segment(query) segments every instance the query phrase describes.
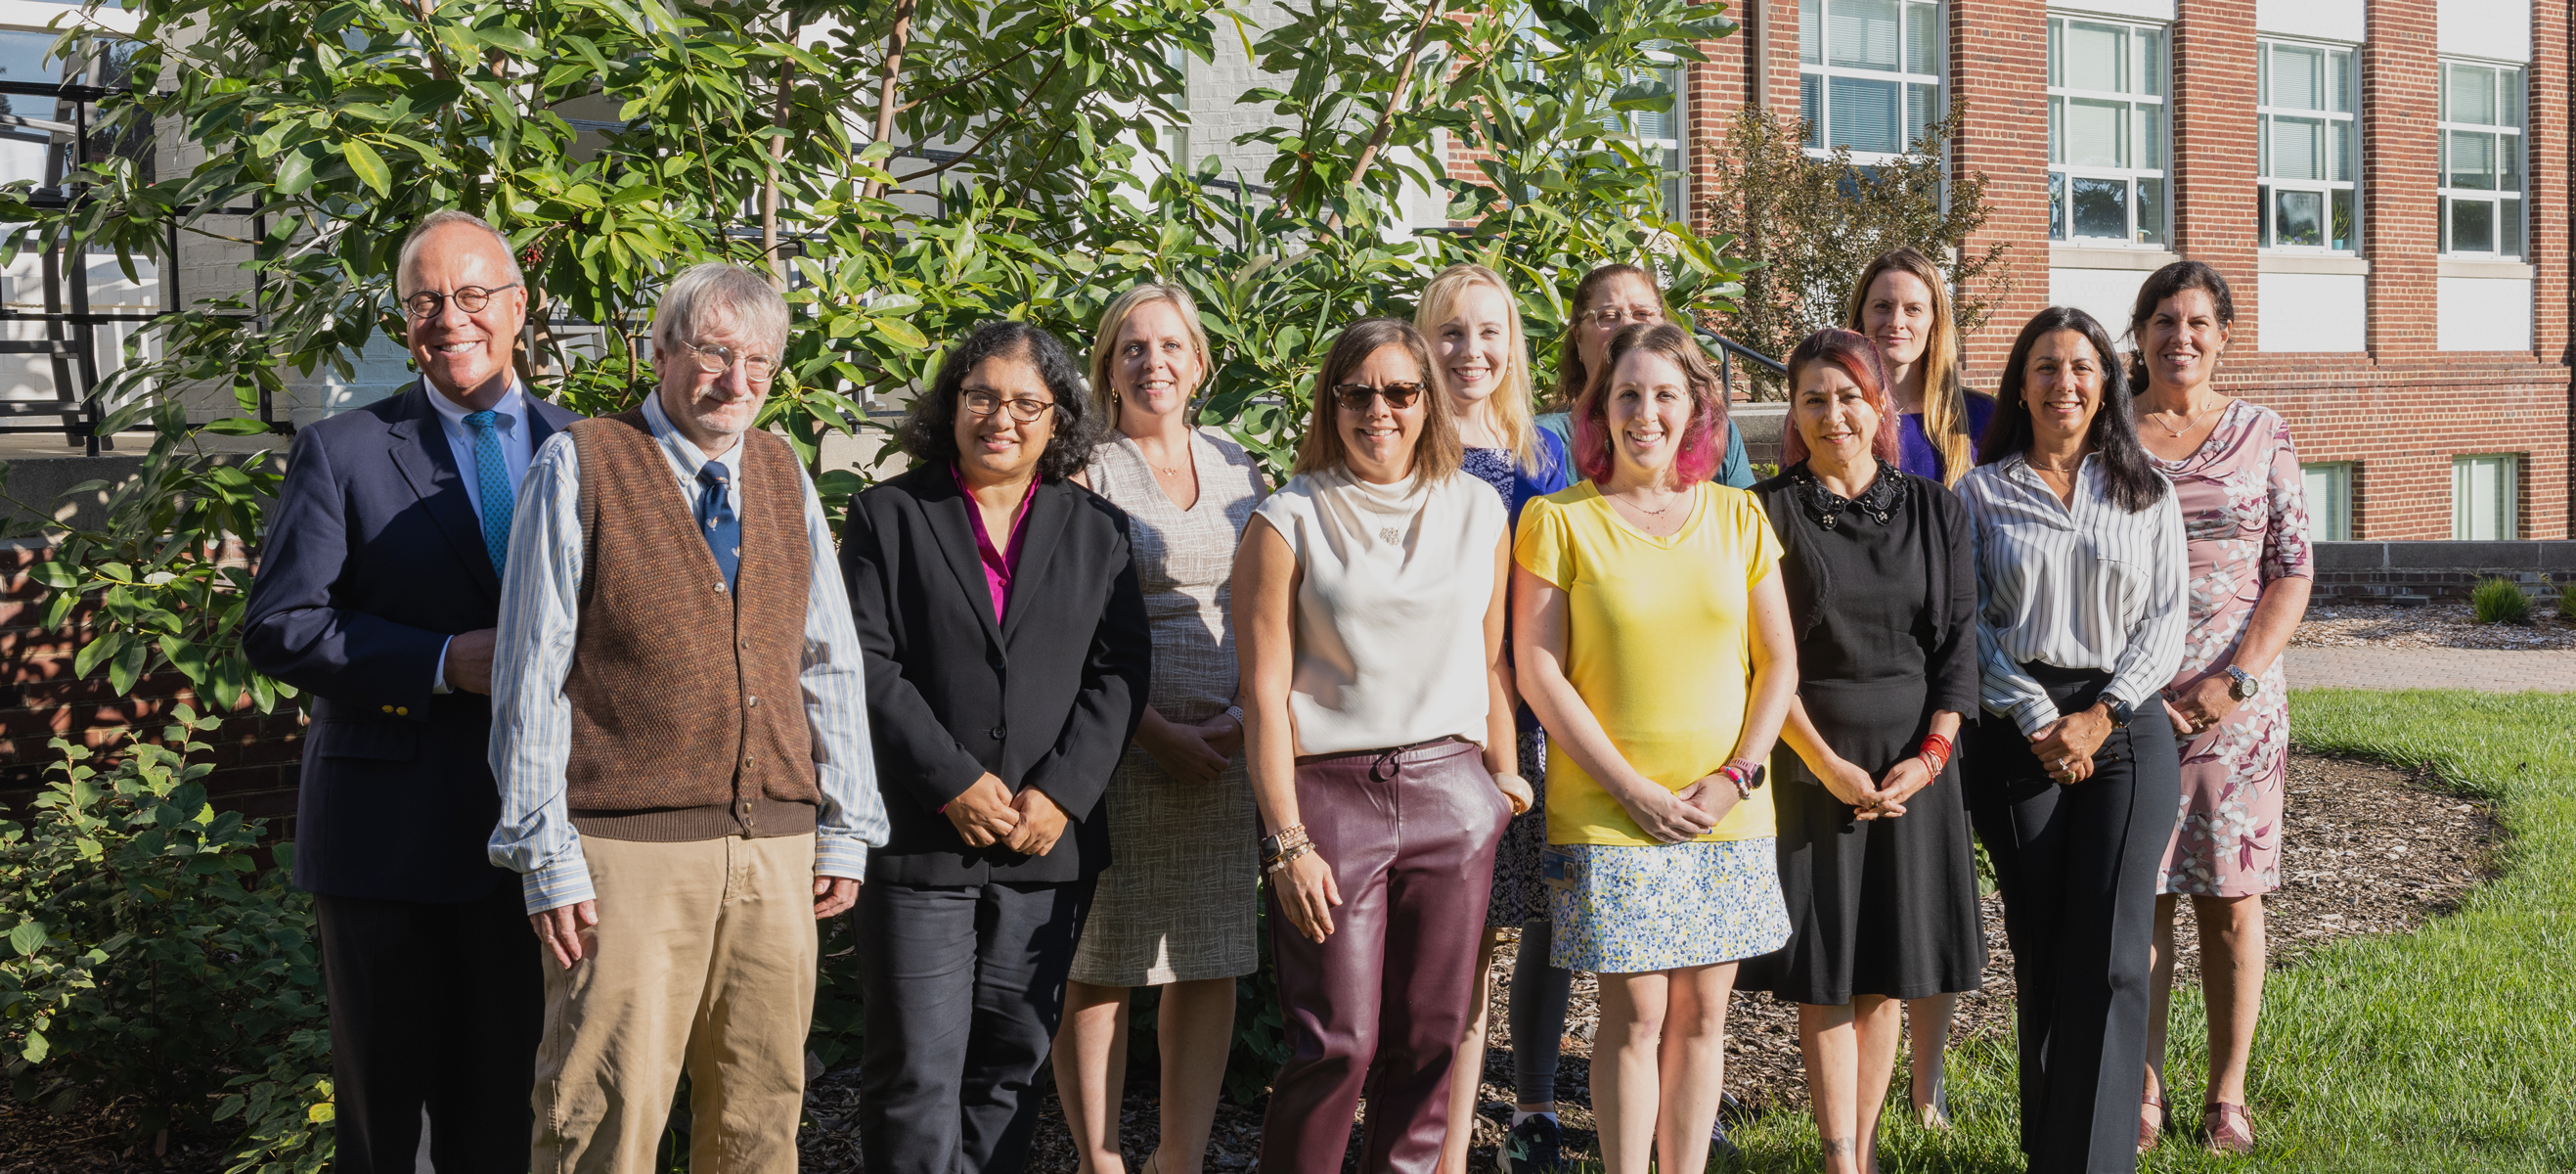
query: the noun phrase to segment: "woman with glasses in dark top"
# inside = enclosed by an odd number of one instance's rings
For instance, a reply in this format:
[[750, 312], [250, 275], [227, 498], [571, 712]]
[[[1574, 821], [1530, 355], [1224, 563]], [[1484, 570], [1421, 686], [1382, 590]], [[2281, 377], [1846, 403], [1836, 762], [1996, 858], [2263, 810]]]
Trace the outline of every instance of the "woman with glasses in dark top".
[[2024, 326], [2009, 356], [1980, 463], [1957, 487], [1975, 529], [1982, 715], [1970, 737], [1965, 789], [1971, 816], [1994, 865], [2015, 965], [2022, 1148], [2033, 1174], [2134, 1170], [2148, 1037], [2150, 934], [2162, 859], [2179, 803], [2179, 759], [2160, 693], [2180, 667], [2189, 616], [2184, 533], [2176, 496], [2139, 444], [2126, 377], [2104, 328], [2081, 310], [2051, 306]]
[[[1669, 319], [1661, 289], [1648, 269], [1629, 263], [1607, 263], [1585, 274], [1569, 303], [1570, 318], [1559, 346], [1558, 371], [1548, 410], [1535, 419], [1562, 444], [1571, 443], [1573, 407], [1594, 372], [1602, 365], [1610, 339], [1627, 326], [1661, 324]], [[1740, 432], [1730, 419], [1725, 424], [1723, 447], [1708, 479], [1735, 488], [1748, 489], [1756, 482]]]
[[1374, 317], [1351, 325], [1332, 345], [1316, 381], [1315, 413], [1289, 482], [1257, 507], [1236, 559], [1232, 596], [1247, 715], [1246, 752], [1261, 823], [1280, 1004], [1294, 1053], [1273, 1083], [1260, 1168], [1274, 1174], [1340, 1171], [1356, 1107], [1368, 1093], [1364, 1170], [1430, 1174], [1441, 1158], [1451, 1069], [1468, 1016], [1496, 846], [1508, 817], [1529, 807], [1530, 789], [1515, 773], [1513, 721], [1502, 654], [1508, 545], [1503, 502], [1484, 483], [1460, 474], [1461, 446], [1447, 398], [1430, 389], [1431, 356], [1421, 335], [1407, 322]]

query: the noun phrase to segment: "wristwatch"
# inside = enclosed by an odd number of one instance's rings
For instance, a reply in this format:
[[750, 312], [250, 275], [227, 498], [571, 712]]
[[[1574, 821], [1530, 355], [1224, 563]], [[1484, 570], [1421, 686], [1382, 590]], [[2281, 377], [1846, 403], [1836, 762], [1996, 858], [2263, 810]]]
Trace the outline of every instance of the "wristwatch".
[[2239, 702], [2251, 700], [2260, 694], [2262, 687], [2260, 678], [2232, 664], [2226, 667], [2225, 672], [2231, 679], [2230, 696]]
[[2129, 725], [2134, 715], [2133, 710], [2129, 703], [2114, 696], [2106, 694], [2096, 699], [2107, 708], [2109, 720], [2114, 728], [2124, 728]]

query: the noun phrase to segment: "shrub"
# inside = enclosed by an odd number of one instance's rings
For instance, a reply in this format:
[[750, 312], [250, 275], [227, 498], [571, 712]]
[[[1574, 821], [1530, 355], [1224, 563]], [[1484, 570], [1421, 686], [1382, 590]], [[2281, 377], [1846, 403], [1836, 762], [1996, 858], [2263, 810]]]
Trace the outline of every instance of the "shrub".
[[2576, 621], [2576, 580], [2560, 585], [2557, 594], [2556, 613], [2560, 619]]
[[2475, 618], [2482, 623], [2522, 623], [2528, 619], [2531, 607], [2530, 600], [2517, 583], [2501, 577], [2491, 577], [2480, 582], [2473, 590], [2470, 601]]
[[132, 740], [110, 758], [73, 740], [53, 739], [59, 776], [36, 801], [29, 824], [0, 821], [0, 920], [9, 948], [0, 963], [0, 1052], [16, 1098], [61, 1113], [84, 1107], [143, 1139], [172, 1127], [244, 1116], [252, 1135], [236, 1170], [317, 1171], [330, 1156], [328, 1083], [315, 1078], [328, 1048], [310, 899], [287, 884], [290, 845], [265, 869], [256, 858], [263, 824], [211, 809], [200, 779], [214, 767], [188, 759], [209, 749], [192, 737], [218, 723], [183, 704], [159, 744]]

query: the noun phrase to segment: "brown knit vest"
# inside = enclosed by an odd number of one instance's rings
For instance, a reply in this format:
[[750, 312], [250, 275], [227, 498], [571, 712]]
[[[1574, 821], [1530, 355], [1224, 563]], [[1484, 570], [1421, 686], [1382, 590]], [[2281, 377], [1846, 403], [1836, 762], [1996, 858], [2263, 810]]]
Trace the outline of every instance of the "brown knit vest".
[[570, 425], [578, 456], [585, 551], [574, 656], [564, 691], [572, 709], [566, 802], [578, 831], [608, 839], [665, 842], [805, 833], [815, 828], [816, 770], [799, 681], [811, 571], [799, 468], [786, 444], [763, 431], [747, 432], [740, 450], [741, 544], [735, 591], [729, 591], [662, 449], [640, 409]]

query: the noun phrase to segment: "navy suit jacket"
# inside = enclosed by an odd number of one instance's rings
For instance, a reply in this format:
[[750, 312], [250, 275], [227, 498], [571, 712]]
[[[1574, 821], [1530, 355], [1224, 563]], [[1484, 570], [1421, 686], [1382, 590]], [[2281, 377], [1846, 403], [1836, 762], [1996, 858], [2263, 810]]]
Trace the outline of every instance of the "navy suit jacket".
[[[476, 900], [515, 875], [490, 865], [485, 848], [499, 814], [498, 792], [487, 760], [492, 708], [484, 694], [430, 692], [447, 637], [496, 625], [500, 590], [466, 486], [424, 385], [304, 428], [295, 441], [247, 607], [242, 644], [253, 666], [312, 695], [300, 789], [293, 880], [309, 893], [448, 904]], [[580, 417], [531, 394], [527, 433], [535, 446]]]

